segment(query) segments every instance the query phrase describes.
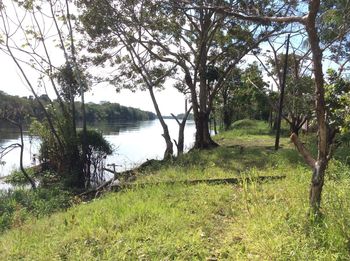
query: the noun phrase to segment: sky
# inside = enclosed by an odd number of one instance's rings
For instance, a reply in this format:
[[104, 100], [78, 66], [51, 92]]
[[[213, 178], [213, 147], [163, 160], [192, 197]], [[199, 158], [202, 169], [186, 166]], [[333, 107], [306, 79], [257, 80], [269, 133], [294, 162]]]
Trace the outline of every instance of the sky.
[[[138, 91], [134, 93], [128, 90], [123, 90], [117, 94], [114, 87], [103, 84], [94, 87], [86, 93], [86, 102], [91, 102], [98, 103], [102, 101], [106, 101], [132, 107], [154, 112], [154, 107], [148, 92]], [[0, 50], [0, 90], [10, 95], [27, 96], [33, 95], [23, 79], [19, 70], [11, 58]], [[170, 115], [170, 113], [178, 114], [184, 112], [184, 96], [175, 89], [170, 87], [171, 83], [165, 83], [165, 90], [160, 92], [157, 90], [155, 94], [157, 98], [162, 115]], [[23, 34], [20, 30], [16, 31], [16, 16], [21, 18], [24, 17], [23, 24], [30, 25], [33, 21], [27, 16], [23, 12], [15, 13], [12, 5], [10, 1], [6, 1], [7, 5], [6, 11], [10, 18], [14, 23], [10, 23], [8, 29], [11, 32], [17, 32], [11, 37], [15, 40], [10, 44], [20, 46], [25, 42]], [[56, 47], [57, 43], [46, 41], [52, 62], [56, 67], [63, 63], [63, 51]], [[38, 88], [38, 75], [33, 69], [28, 66], [21, 64], [24, 68], [26, 73], [35, 89], [39, 95], [45, 94], [44, 88]], [[45, 36], [51, 37], [55, 31], [53, 21], [39, 16], [39, 23]], [[28, 61], [31, 58], [20, 52], [14, 54], [24, 60]], [[52, 99], [56, 98], [48, 83], [47, 90], [49, 95]], [[43, 6], [45, 13], [49, 12], [48, 6]], [[44, 55], [42, 48], [39, 52]], [[52, 38], [57, 40], [57, 37]]]
[[[128, 90], [123, 90], [117, 94], [114, 87], [105, 84], [101, 84], [94, 87], [90, 91], [86, 93], [86, 102], [91, 102], [98, 103], [103, 101], [107, 101], [113, 103], [118, 103], [125, 106], [128, 106], [154, 112], [154, 108], [150, 96], [147, 92], [138, 91], [134, 93]], [[23, 80], [16, 65], [9, 56], [0, 51], [0, 90], [5, 92], [11, 95], [26, 96], [32, 95], [27, 85]], [[175, 89], [170, 86], [172, 82], [165, 83], [165, 90], [160, 92], [156, 92], [156, 96], [158, 101], [161, 112], [164, 115], [170, 115], [170, 113], [178, 114], [184, 112], [184, 96]], [[62, 55], [62, 51], [53, 46], [49, 46], [50, 50], [50, 55], [57, 64], [61, 64]], [[30, 78], [33, 86], [38, 86], [37, 81], [38, 75], [32, 72], [32, 68], [26, 67], [25, 70]], [[50, 34], [52, 30], [52, 26], [48, 22], [43, 20], [42, 22], [42, 26], [47, 33]], [[251, 56], [246, 56], [249, 63], [256, 59]], [[43, 89], [36, 89], [39, 95], [44, 93]], [[55, 98], [52, 91], [48, 91], [51, 98]], [[18, 43], [23, 42], [23, 39], [15, 39]], [[265, 74], [265, 81], [269, 80]]]
[[[146, 91], [142, 91], [132, 92], [128, 90], [123, 90], [117, 93], [114, 87], [104, 83], [93, 87], [90, 91], [86, 92], [85, 97], [86, 102], [101, 103], [99, 102], [107, 101], [113, 103], [118, 103], [122, 105], [141, 109], [142, 110], [155, 112], [149, 93]], [[12, 59], [7, 55], [0, 51], [0, 75], [1, 81], [0, 86], [0, 90], [5, 92], [10, 95], [27, 96], [33, 95], [24, 81], [18, 69]], [[155, 94], [162, 114], [165, 115], [184, 113], [185, 103], [184, 96], [175, 89], [171, 87], [172, 82], [165, 83], [165, 90], [156, 92]], [[31, 72], [31, 68], [26, 68], [26, 71], [31, 78], [31, 82], [36, 86], [37, 79], [37, 75]], [[246, 63], [251, 63], [256, 60], [251, 54], [246, 57]], [[264, 80], [272, 83], [272, 80], [267, 77], [265, 72]], [[36, 89], [39, 95], [44, 94], [43, 89]], [[52, 90], [51, 92], [50, 98], [55, 98]], [[60, 56], [60, 51], [53, 55]], [[325, 66], [328, 67], [329, 63]]]
[[[98, 103], [102, 101], [107, 101], [113, 103], [118, 103], [125, 106], [128, 106], [154, 112], [154, 108], [149, 93], [144, 91], [138, 91], [134, 93], [128, 90], [123, 90], [117, 94], [114, 87], [104, 84], [102, 85], [96, 86], [86, 93], [86, 102], [91, 102]], [[23, 80], [19, 71], [12, 59], [4, 53], [0, 52], [0, 75], [1, 81], [0, 86], [0, 90], [5, 92], [10, 95], [27, 96], [32, 95], [31, 91]], [[170, 87], [161, 92], [157, 91], [156, 94], [160, 109], [163, 115], [170, 115], [170, 113], [178, 114], [184, 112], [184, 96], [175, 89]], [[36, 83], [35, 74], [30, 74], [30, 69], [27, 69], [28, 75], [30, 75], [33, 83]], [[38, 90], [41, 95], [43, 91]]]
[[[155, 112], [149, 93], [146, 91], [142, 91], [132, 92], [128, 90], [123, 90], [117, 93], [114, 87], [107, 84], [101, 84], [92, 88], [90, 91], [86, 92], [85, 97], [86, 102], [101, 103], [99, 102], [107, 101], [113, 103], [118, 103], [122, 105], [137, 108], [143, 110]], [[21, 75], [20, 72], [11, 58], [7, 55], [0, 51], [0, 78], [1, 76], [0, 90], [5, 92], [10, 95], [27, 96], [33, 95]], [[162, 114], [165, 115], [184, 113], [185, 107], [185, 102], [184, 95], [178, 92], [175, 88], [171, 87], [172, 83], [170, 82], [165, 83], [165, 90], [161, 91], [156, 91], [155, 94]], [[31, 71], [33, 70], [27, 67], [26, 71], [30, 78], [34, 86], [37, 81], [37, 75]], [[36, 89], [39, 95], [44, 94], [43, 89]], [[49, 90], [49, 95], [51, 98], [55, 98], [52, 91]], [[247, 59], [251, 62], [255, 59], [251, 56]]]
[[[147, 92], [138, 91], [134, 93], [128, 90], [123, 90], [117, 94], [114, 87], [105, 84], [101, 84], [92, 88], [86, 95], [86, 102], [91, 102], [98, 103], [104, 101], [110, 102], [154, 112], [154, 108], [150, 96]], [[1, 90], [11, 95], [26, 96], [32, 95], [31, 91], [23, 79], [18, 69], [12, 59], [8, 56], [0, 51], [0, 90]], [[184, 113], [185, 101], [184, 96], [175, 89], [171, 87], [171, 81], [165, 83], [165, 91], [156, 92], [156, 97], [162, 114], [165, 115]], [[53, 43], [47, 43], [51, 59], [54, 65], [59, 66], [63, 63], [63, 52], [54, 45], [58, 44]], [[25, 70], [38, 95], [45, 94], [44, 88], [38, 88], [38, 74], [33, 72], [32, 68], [26, 66]], [[38, 19], [45, 36], [52, 36], [55, 28], [51, 19], [44, 18], [42, 20]], [[16, 27], [16, 23], [9, 25], [9, 31], [16, 32], [13, 37], [14, 40], [13, 45], [19, 45], [24, 42], [24, 37], [20, 30], [17, 32]], [[14, 10], [9, 3], [6, 10], [10, 17], [17, 17]], [[28, 61], [30, 57], [24, 57], [23, 53], [17, 51], [16, 56]], [[48, 86], [47, 90], [50, 97], [54, 99], [53, 91]], [[28, 17], [23, 20], [26, 24], [30, 24], [34, 21]], [[25, 17], [25, 13], [16, 13], [20, 17]], [[247, 60], [252, 63], [252, 57], [248, 57]], [[43, 6], [43, 10], [47, 11], [47, 7]], [[64, 25], [61, 27], [64, 29]]]

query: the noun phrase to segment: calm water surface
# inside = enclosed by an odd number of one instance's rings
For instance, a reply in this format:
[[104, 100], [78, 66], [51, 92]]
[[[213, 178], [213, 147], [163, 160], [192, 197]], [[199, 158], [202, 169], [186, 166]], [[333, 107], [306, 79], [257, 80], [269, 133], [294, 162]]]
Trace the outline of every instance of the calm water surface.
[[[148, 121], [126, 123], [116, 122], [108, 122], [94, 123], [88, 127], [101, 131], [106, 139], [111, 143], [114, 148], [114, 154], [107, 158], [107, 164], [115, 163], [117, 165], [116, 170], [118, 171], [130, 169], [139, 165], [149, 159], [161, 159], [165, 149], [165, 143], [162, 135], [162, 127], [158, 120]], [[13, 170], [19, 168], [19, 159], [20, 149], [16, 148], [4, 156], [0, 165], [0, 177], [6, 176]], [[37, 154], [40, 146], [40, 141], [34, 137], [30, 137], [28, 132], [25, 132], [24, 139], [25, 144], [24, 161], [24, 166], [31, 166], [35, 164], [33, 160], [33, 154]], [[20, 136], [17, 129], [6, 124], [0, 123], [0, 146], [5, 147], [11, 144], [20, 142]], [[185, 149], [188, 150], [193, 144], [194, 140], [195, 126], [193, 121], [188, 121], [185, 130]], [[178, 125], [175, 120], [169, 119], [166, 122], [169, 128], [172, 139], [177, 139], [178, 131]], [[0, 182], [0, 188], [8, 188], [8, 185]], [[176, 148], [174, 144], [174, 152]]]

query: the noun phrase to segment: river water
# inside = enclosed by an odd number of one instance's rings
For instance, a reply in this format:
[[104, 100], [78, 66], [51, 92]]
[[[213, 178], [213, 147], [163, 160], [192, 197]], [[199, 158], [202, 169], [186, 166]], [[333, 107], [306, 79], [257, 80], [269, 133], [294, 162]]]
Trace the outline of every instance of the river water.
[[[102, 132], [106, 140], [110, 142], [114, 149], [113, 155], [108, 156], [106, 160], [108, 164], [117, 164], [116, 170], [121, 171], [130, 169], [136, 167], [149, 159], [161, 159], [165, 149], [165, 143], [162, 135], [162, 129], [158, 120], [151, 121], [129, 122], [102, 122], [91, 124], [88, 127]], [[29, 136], [29, 132], [24, 132], [24, 165], [28, 167], [39, 163], [33, 161], [33, 155], [38, 153], [40, 142], [37, 138]], [[0, 178], [7, 175], [12, 171], [19, 168], [19, 162], [20, 148], [15, 148], [1, 159], [0, 170]], [[0, 147], [6, 147], [12, 144], [20, 142], [20, 135], [17, 129], [6, 124], [0, 123]], [[195, 127], [194, 122], [189, 120], [186, 125], [185, 132], [185, 150], [187, 150], [192, 146], [194, 141]], [[178, 125], [175, 120], [167, 119], [166, 121], [172, 138], [177, 140], [178, 130]], [[5, 184], [0, 180], [0, 188], [5, 189], [11, 187]], [[174, 144], [174, 152], [176, 148]]]

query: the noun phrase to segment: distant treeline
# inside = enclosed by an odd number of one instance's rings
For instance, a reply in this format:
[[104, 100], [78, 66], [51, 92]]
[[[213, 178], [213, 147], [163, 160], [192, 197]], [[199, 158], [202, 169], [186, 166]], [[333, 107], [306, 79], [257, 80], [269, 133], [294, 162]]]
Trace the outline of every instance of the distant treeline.
[[[176, 117], [179, 119], [183, 119], [185, 115], [184, 113], [179, 113], [181, 114], [177, 114]], [[163, 114], [163, 119], [174, 119], [174, 117], [170, 115], [164, 116]], [[194, 115], [191, 113], [190, 113], [187, 119], [190, 120], [194, 120]]]
[[[110, 120], [135, 121], [148, 120], [157, 119], [154, 113], [130, 107], [123, 106], [117, 103], [104, 102], [99, 104], [90, 103], [86, 104], [86, 115], [87, 121]], [[80, 121], [82, 118], [81, 111], [79, 110], [77, 117]], [[76, 105], [80, 107], [80, 102]]]
[[[103, 102], [99, 104], [89, 103], [85, 104], [86, 112], [86, 117], [88, 122], [92, 122], [101, 120], [116, 121], [133, 121], [152, 120], [156, 118], [155, 113], [140, 110], [135, 108], [123, 106], [117, 103]], [[19, 115], [24, 115], [30, 117], [36, 117], [40, 119], [44, 118], [43, 112], [38, 103], [33, 97], [24, 97], [12, 96], [0, 91], [0, 111], [13, 111], [15, 117], [19, 117]], [[81, 102], [76, 102], [76, 116], [77, 120], [82, 120], [82, 114], [80, 109], [81, 105]], [[41, 95], [40, 99], [47, 107], [51, 102], [47, 95]], [[57, 106], [56, 102], [52, 101], [53, 106]]]

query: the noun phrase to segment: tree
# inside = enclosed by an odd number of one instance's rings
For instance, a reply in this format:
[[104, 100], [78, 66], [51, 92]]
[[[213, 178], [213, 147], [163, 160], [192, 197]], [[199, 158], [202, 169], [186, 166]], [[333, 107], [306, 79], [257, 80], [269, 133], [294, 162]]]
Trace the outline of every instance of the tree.
[[[309, 63], [307, 57], [309, 50], [303, 55], [299, 55], [295, 52], [300, 50], [293, 49], [293, 41], [291, 44], [292, 53], [288, 55], [288, 59], [287, 76], [285, 90], [285, 101], [283, 105], [283, 117], [289, 124], [291, 133], [298, 135], [301, 128], [311, 117], [313, 108], [312, 104], [314, 101], [313, 95], [314, 91], [312, 78], [308, 72], [308, 67]], [[281, 79], [283, 64], [285, 58], [285, 54], [278, 54], [276, 48], [271, 44], [270, 44], [272, 51], [272, 57], [268, 55], [268, 65], [265, 65], [263, 61], [258, 57], [257, 57], [270, 77], [272, 77], [279, 91], [281, 89], [282, 79]], [[268, 67], [269, 64], [271, 68]]]
[[[214, 99], [227, 80], [228, 76], [238, 62], [250, 51], [257, 47], [258, 43], [266, 39], [276, 30], [267, 26], [253, 25], [247, 22], [233, 21], [225, 14], [206, 8], [207, 1], [147, 1], [143, 0], [135, 1], [99, 1], [81, 1], [84, 5], [82, 19], [86, 31], [100, 41], [95, 47], [93, 41], [88, 44], [101, 51], [108, 49], [112, 46], [116, 46], [115, 34], [117, 26], [123, 26], [126, 33], [133, 32], [128, 35], [131, 42], [140, 46], [139, 50], [155, 64], [171, 64], [180, 68], [181, 81], [184, 81], [190, 91], [196, 129], [195, 148], [209, 148], [217, 145], [211, 138], [209, 128], [209, 119], [213, 106]], [[217, 68], [221, 73], [210, 79], [213, 75], [208, 74], [210, 68]], [[227, 5], [226, 1], [217, 0], [211, 3]], [[102, 53], [101, 59], [105, 58], [106, 54]], [[114, 55], [113, 59], [117, 59]]]
[[[120, 6], [112, 6], [113, 2], [103, 1], [97, 1], [93, 3], [82, 1], [86, 8], [81, 17], [82, 22], [94, 44], [89, 47], [90, 52], [100, 53], [100, 50], [104, 50], [104, 53], [93, 58], [95, 65], [103, 65], [106, 61], [110, 61], [112, 65], [119, 68], [115, 74], [106, 78], [109, 82], [117, 86], [118, 89], [123, 88], [134, 90], [138, 88], [149, 91], [150, 96], [157, 116], [163, 129], [163, 135], [166, 145], [164, 155], [165, 160], [173, 156], [173, 146], [167, 125], [164, 120], [155, 96], [155, 90], [163, 88], [164, 81], [174, 72], [175, 66], [170, 66], [161, 62], [155, 63], [152, 55], [146, 51], [143, 47], [136, 39], [146, 33], [138, 27], [133, 25], [134, 18], [126, 15], [121, 15], [121, 11], [126, 13], [135, 6], [126, 6], [121, 1]], [[107, 14], [110, 16], [107, 20], [105, 16]], [[118, 54], [116, 58], [115, 54], [116, 49]], [[101, 28], [101, 23], [103, 23], [104, 28]], [[110, 28], [110, 30], [105, 29]]]
[[335, 142], [335, 146], [339, 146], [342, 141], [348, 142], [349, 138], [349, 134], [350, 112], [349, 108], [350, 100], [350, 81], [343, 77], [333, 69], [327, 69], [327, 79], [325, 87], [325, 95], [327, 115], [326, 119], [328, 124], [329, 131], [339, 134]]
[[[253, 21], [260, 24], [269, 24], [273, 23], [284, 24], [299, 24], [306, 31], [310, 47], [314, 78], [315, 90], [315, 112], [317, 120], [318, 137], [317, 148], [318, 154], [316, 160], [299, 140], [295, 133], [291, 134], [291, 139], [306, 162], [313, 170], [310, 188], [310, 206], [316, 215], [320, 209], [322, 191], [324, 183], [325, 172], [335, 148], [334, 144], [335, 132], [329, 130], [326, 118], [325, 85], [322, 63], [323, 59], [324, 51], [328, 49], [333, 51], [340, 60], [347, 61], [349, 56], [343, 54], [344, 48], [341, 44], [348, 43], [347, 39], [350, 27], [349, 22], [347, 18], [350, 12], [350, 8], [345, 1], [322, 1], [323, 7], [321, 9], [321, 0], [310, 0], [308, 6], [308, 12], [301, 8], [302, 12], [296, 8], [289, 6], [284, 16], [274, 16], [264, 13], [258, 15], [249, 13], [244, 14], [220, 7], [216, 8], [234, 17], [244, 20]], [[328, 29], [326, 34], [319, 29]], [[325, 44], [325, 48], [321, 48], [321, 44]], [[331, 15], [334, 19], [329, 19]], [[332, 49], [333, 46], [338, 49]], [[296, 13], [301, 15], [293, 15]]]
[[184, 132], [186, 123], [192, 109], [192, 107], [191, 106], [188, 110], [187, 107], [187, 100], [185, 101], [186, 103], [185, 114], [182, 115], [182, 119], [180, 122], [179, 117], [178, 117], [173, 114], [170, 115], [175, 119], [178, 124], [179, 128], [178, 136], [178, 140], [176, 141], [174, 138], [174, 142], [177, 148], [177, 154], [178, 156], [183, 154], [184, 150]]
[[[52, 163], [56, 162], [55, 169], [62, 175], [75, 177], [72, 186], [84, 187], [84, 174], [82, 170], [84, 163], [79, 154], [75, 122], [75, 107], [74, 98], [78, 89], [81, 95], [84, 91], [85, 83], [81, 68], [77, 65], [71, 18], [68, 1], [49, 1], [45, 2], [39, 1], [20, 1], [13, 3], [3, 2], [0, 10], [1, 22], [0, 30], [1, 34], [0, 49], [12, 58], [25, 82], [30, 89], [41, 110], [45, 116], [45, 120], [41, 122], [42, 127], [49, 131], [51, 143], [45, 143], [53, 146], [50, 150], [52, 158]], [[57, 104], [49, 98], [47, 90], [50, 86], [56, 97]], [[62, 56], [58, 58], [51, 55], [59, 48], [62, 52]], [[36, 81], [45, 93], [40, 96], [36, 90]], [[52, 24], [51, 30], [44, 24], [48, 22]], [[55, 38], [56, 43], [51, 42], [51, 38]], [[19, 39], [23, 39], [23, 43], [19, 43]], [[54, 45], [58, 44], [58, 48]]]
[[234, 104], [235, 94], [235, 90], [241, 86], [241, 70], [237, 68], [236, 68], [230, 73], [229, 78], [230, 76], [230, 81], [227, 81], [225, 85], [223, 85], [223, 86], [219, 93], [219, 97], [217, 98], [220, 108], [221, 119], [223, 124], [224, 130], [228, 130], [233, 121], [237, 115], [237, 112], [235, 111], [236, 107]]
[[218, 105], [220, 106], [221, 116], [224, 125], [224, 129], [227, 130], [233, 121], [246, 118], [268, 120], [270, 106], [267, 99], [268, 94], [266, 89], [267, 83], [263, 80], [263, 76], [256, 63], [251, 63], [244, 70], [237, 68], [234, 70], [230, 76], [231, 80], [224, 85], [220, 92], [220, 96], [218, 98]]

